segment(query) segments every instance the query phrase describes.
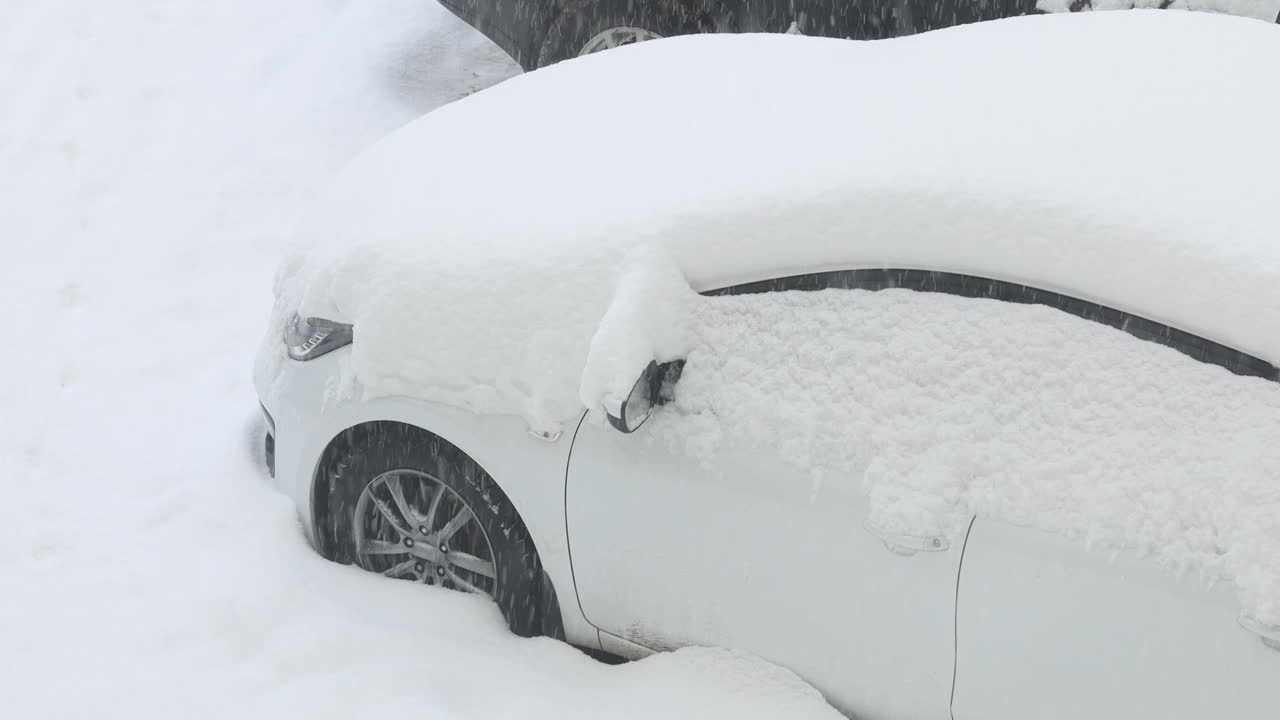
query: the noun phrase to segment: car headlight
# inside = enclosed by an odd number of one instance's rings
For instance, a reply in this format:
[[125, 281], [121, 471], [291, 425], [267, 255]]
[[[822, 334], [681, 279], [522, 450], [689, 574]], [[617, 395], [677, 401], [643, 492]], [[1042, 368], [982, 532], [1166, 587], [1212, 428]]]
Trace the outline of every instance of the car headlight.
[[296, 314], [285, 327], [284, 338], [290, 358], [301, 361], [311, 360], [353, 343], [353, 325], [341, 323], [318, 318], [304, 318]]

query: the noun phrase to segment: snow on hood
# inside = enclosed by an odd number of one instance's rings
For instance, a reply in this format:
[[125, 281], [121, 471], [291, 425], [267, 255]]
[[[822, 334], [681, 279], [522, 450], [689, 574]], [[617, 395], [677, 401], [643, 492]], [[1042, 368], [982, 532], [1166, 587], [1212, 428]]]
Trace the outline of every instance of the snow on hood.
[[[628, 319], [621, 329], [600, 328], [626, 257], [668, 259], [694, 290], [807, 271], [861, 267], [912, 267], [970, 273], [1044, 287], [1133, 312], [1280, 363], [1280, 131], [1280, 97], [1273, 91], [1280, 62], [1280, 26], [1205, 14], [1136, 11], [1007, 19], [886, 41], [859, 42], [777, 35], [690, 36], [658, 41], [569, 62], [521, 76], [431, 113], [388, 137], [362, 157], [322, 196], [300, 235], [312, 248], [281, 271], [277, 317], [300, 311], [356, 323], [349, 373], [365, 395], [409, 394], [485, 412], [521, 414], [537, 428], [553, 429], [628, 389], [641, 353], [609, 345], [646, 326], [632, 309], [611, 314]], [[681, 344], [677, 328], [670, 337], [632, 341], [668, 353]], [[584, 371], [589, 354], [623, 364]], [[637, 304], [636, 287], [621, 294]]]

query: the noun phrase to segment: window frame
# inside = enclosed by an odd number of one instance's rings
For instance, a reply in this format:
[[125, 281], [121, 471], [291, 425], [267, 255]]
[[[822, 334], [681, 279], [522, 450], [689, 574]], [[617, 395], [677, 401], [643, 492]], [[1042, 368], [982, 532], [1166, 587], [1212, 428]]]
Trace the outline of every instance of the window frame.
[[830, 289], [869, 290], [904, 289], [945, 294], [977, 299], [989, 299], [1020, 304], [1044, 305], [1083, 319], [1111, 327], [1135, 337], [1171, 348], [1195, 360], [1220, 367], [1238, 375], [1280, 382], [1280, 369], [1265, 360], [1185, 331], [1130, 313], [1068, 295], [1012, 282], [959, 273], [905, 268], [863, 268], [799, 274], [735, 285], [701, 292], [705, 296], [725, 296], [787, 291], [816, 291]]

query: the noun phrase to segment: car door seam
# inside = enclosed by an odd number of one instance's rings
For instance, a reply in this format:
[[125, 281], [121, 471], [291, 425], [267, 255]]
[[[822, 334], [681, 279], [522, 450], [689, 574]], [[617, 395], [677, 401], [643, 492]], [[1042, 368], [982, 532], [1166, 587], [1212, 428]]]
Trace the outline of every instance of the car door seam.
[[577, 438], [582, 426], [590, 412], [584, 411], [574, 430], [570, 443], [565, 465], [562, 502], [565, 533], [565, 546], [569, 561], [571, 581], [573, 585], [575, 600], [582, 618], [591, 626], [597, 630], [598, 637], [598, 626], [588, 618], [583, 608], [576, 578], [576, 570], [573, 559], [569, 526], [568, 506], [569, 476], [573, 451], [576, 445]]
[[948, 713], [951, 720], [955, 720], [954, 713], [954, 704], [958, 674], [959, 611], [960, 590], [964, 563], [968, 540], [973, 526], [976, 521], [976, 516], [972, 516], [967, 526], [960, 552], [960, 556], [956, 573], [955, 597], [953, 605], [953, 675], [952, 679]]

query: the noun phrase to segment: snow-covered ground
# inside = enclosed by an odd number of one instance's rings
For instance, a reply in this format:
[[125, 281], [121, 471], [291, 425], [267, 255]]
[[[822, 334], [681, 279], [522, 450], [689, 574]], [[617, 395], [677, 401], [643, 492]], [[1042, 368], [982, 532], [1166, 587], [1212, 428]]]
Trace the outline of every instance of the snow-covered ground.
[[493, 607], [476, 598], [378, 578], [322, 561], [304, 544], [290, 502], [267, 489], [250, 453], [258, 439], [248, 365], [267, 319], [272, 273], [310, 193], [361, 148], [425, 111], [513, 75], [517, 68], [498, 50], [429, 0], [352, 1], [3, 0], [0, 9], [0, 302], [7, 312], [0, 403], [0, 704], [5, 717], [352, 717], [355, 713], [438, 718], [835, 717], [815, 693], [783, 670], [723, 651], [686, 650], [618, 668], [600, 665], [559, 642], [512, 638]]

